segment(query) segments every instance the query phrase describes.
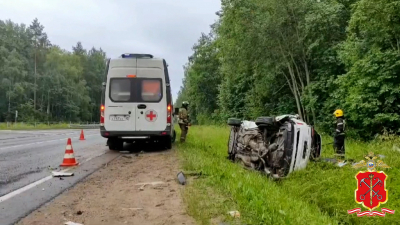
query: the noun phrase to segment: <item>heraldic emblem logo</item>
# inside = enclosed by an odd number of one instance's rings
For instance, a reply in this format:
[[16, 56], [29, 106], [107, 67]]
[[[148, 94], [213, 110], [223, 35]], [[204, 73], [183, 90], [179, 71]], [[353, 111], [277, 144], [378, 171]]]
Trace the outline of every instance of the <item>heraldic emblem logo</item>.
[[386, 180], [388, 176], [382, 171], [376, 171], [376, 167], [387, 168], [391, 168], [381, 160], [376, 160], [378, 157], [374, 155], [371, 151], [366, 157], [367, 161], [363, 160], [353, 165], [353, 168], [358, 168], [367, 167], [367, 171], [359, 171], [355, 177], [357, 181], [357, 188], [355, 191], [355, 199], [356, 203], [361, 204], [363, 207], [368, 209], [369, 211], [361, 212], [361, 208], [357, 208], [350, 210], [348, 210], [348, 214], [358, 213], [357, 214], [358, 217], [367, 216], [379, 216], [384, 217], [386, 213], [394, 214], [395, 211], [385, 208], [380, 209], [383, 212], [376, 211], [372, 211], [378, 208], [381, 204], [385, 204], [388, 200], [388, 192], [386, 189]]

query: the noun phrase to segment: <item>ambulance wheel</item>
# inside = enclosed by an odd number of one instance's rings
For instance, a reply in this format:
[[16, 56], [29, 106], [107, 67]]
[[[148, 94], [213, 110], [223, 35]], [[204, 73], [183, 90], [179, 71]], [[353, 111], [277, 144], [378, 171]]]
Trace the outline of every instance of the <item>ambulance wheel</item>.
[[231, 126], [240, 126], [242, 122], [241, 121], [240, 119], [233, 118], [229, 118], [227, 122], [228, 125]]
[[165, 142], [165, 146], [168, 150], [172, 148], [172, 139], [170, 138], [166, 138]]
[[108, 139], [108, 142], [109, 150], [116, 151], [118, 151], [123, 150], [123, 146], [124, 142], [122, 140], [114, 139]]
[[176, 140], [176, 132], [177, 131], [173, 130], [173, 135], [171, 139], [171, 143], [174, 143]]

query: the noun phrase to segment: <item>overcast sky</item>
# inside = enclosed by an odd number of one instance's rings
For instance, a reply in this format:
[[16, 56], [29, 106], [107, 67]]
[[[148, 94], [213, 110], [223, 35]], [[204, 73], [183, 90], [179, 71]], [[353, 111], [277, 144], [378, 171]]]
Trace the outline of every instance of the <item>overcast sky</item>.
[[187, 62], [187, 58], [192, 52], [191, 47], [196, 43], [202, 32], [209, 33], [210, 25], [218, 18], [215, 14], [221, 7], [220, 0], [0, 0], [0, 20], [12, 19], [12, 22], [30, 24], [36, 17], [44, 27], [51, 42], [67, 50], [71, 51], [78, 41], [81, 41], [84, 48], [88, 49], [92, 47], [101, 48], [106, 52], [108, 57], [117, 57], [122, 53], [150, 53], [157, 57], [164, 57], [168, 63], [173, 94], [175, 100], [183, 77], [183, 65]]

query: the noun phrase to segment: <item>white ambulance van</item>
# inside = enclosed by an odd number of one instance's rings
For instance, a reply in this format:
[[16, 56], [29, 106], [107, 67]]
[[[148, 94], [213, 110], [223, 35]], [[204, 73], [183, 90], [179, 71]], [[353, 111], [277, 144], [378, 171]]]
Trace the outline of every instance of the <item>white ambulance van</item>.
[[153, 142], [157, 142], [162, 144], [169, 150], [176, 136], [173, 124], [173, 114], [174, 114], [169, 75], [165, 59], [154, 58], [152, 54], [136, 54], [128, 53], [122, 55], [118, 58], [108, 60], [106, 67], [106, 78], [103, 87], [100, 122], [100, 130], [101, 136], [108, 139], [107, 142], [110, 150], [122, 150], [124, 142], [136, 143]]

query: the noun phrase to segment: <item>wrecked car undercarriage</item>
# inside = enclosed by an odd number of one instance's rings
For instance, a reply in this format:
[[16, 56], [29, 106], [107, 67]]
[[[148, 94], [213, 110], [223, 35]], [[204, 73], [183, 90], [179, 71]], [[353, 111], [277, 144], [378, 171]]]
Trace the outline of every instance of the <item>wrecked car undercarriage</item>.
[[247, 168], [260, 171], [273, 178], [280, 178], [285, 177], [294, 170], [304, 169], [307, 165], [308, 161], [319, 158], [321, 151], [321, 136], [315, 131], [313, 127], [309, 126], [296, 115], [283, 115], [276, 117], [260, 117], [253, 121], [243, 121], [233, 118], [228, 119], [228, 123], [231, 127], [230, 137], [228, 143], [228, 158], [235, 162], [239, 162]]

